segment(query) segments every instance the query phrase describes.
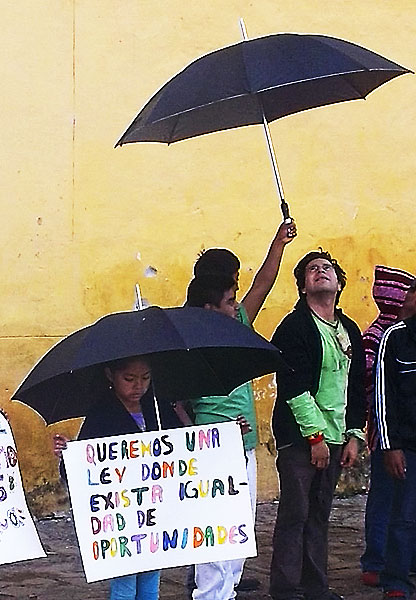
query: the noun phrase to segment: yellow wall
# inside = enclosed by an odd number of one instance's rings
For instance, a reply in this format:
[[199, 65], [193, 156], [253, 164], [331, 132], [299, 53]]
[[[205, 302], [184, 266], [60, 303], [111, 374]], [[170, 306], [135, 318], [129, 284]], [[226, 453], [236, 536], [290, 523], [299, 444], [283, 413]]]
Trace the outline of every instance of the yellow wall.
[[[169, 78], [197, 56], [240, 40], [238, 17], [244, 16], [250, 37], [285, 31], [323, 33], [359, 43], [409, 68], [416, 68], [416, 5], [409, 0], [283, 0], [194, 2], [169, 0], [3, 0], [2, 5], [2, 40], [1, 77], [3, 93], [1, 163], [1, 261], [0, 403], [10, 414], [28, 490], [56, 479], [55, 464], [49, 454], [50, 430], [27, 408], [8, 401], [11, 394], [33, 363], [60, 337], [110, 311], [132, 308], [134, 284], [139, 281], [146, 299], [165, 306], [182, 303], [194, 259], [201, 248], [222, 244], [234, 250], [242, 260], [241, 288], [247, 288], [280, 219], [275, 191], [261, 128], [251, 127], [193, 139], [169, 147], [157, 144], [136, 144], [114, 149], [114, 143], [147, 99]], [[341, 304], [364, 328], [376, 313], [370, 295], [373, 266], [379, 262], [415, 271], [413, 252], [414, 225], [415, 103], [416, 78], [407, 74], [375, 91], [365, 102], [344, 103], [292, 116], [271, 125], [286, 194], [299, 228], [299, 238], [287, 249], [279, 281], [257, 321], [257, 329], [267, 337], [297, 297], [290, 270], [302, 253], [321, 245], [339, 257], [350, 279]], [[275, 494], [268, 422], [273, 398], [271, 384], [257, 395], [263, 469], [260, 484], [262, 497]], [[144, 272], [149, 265], [157, 269], [156, 277], [146, 279]], [[75, 431], [73, 423], [59, 430]]]

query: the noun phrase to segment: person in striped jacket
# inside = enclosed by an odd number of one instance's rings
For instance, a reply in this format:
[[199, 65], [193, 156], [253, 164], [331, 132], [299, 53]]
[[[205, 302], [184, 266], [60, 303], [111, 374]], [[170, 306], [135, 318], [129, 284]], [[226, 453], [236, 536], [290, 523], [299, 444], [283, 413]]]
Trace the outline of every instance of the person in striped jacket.
[[365, 549], [360, 561], [362, 573], [361, 578], [364, 585], [378, 587], [380, 573], [384, 566], [384, 554], [387, 531], [393, 492], [393, 482], [384, 470], [375, 416], [374, 393], [374, 377], [373, 368], [381, 340], [386, 330], [396, 322], [406, 316], [406, 300], [409, 289], [414, 281], [414, 276], [404, 270], [378, 264], [375, 268], [372, 292], [373, 298], [380, 312], [376, 319], [363, 334], [363, 342], [366, 360], [366, 379], [365, 383], [367, 404], [367, 444], [371, 454], [371, 470], [370, 487], [367, 499], [365, 519]]

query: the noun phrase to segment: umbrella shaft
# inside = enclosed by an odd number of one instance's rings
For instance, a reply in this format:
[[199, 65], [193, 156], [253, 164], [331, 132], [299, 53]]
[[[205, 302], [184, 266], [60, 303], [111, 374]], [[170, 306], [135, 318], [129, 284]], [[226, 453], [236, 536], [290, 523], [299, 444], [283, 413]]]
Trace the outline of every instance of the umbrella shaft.
[[[284, 198], [283, 188], [278, 168], [276, 157], [272, 140], [267, 120], [266, 119], [263, 106], [259, 96], [257, 97], [262, 113], [263, 126], [268, 147], [270, 159], [272, 164], [272, 167], [278, 192], [281, 203], [281, 209], [285, 222], [292, 222], [289, 211], [289, 207]], [[239, 22], [240, 28], [243, 40], [248, 42], [248, 36], [245, 24], [244, 19], [240, 17]]]
[[264, 130], [270, 158], [275, 178], [276, 184], [281, 202], [284, 202], [284, 196], [283, 189], [279, 172], [276, 158], [273, 144], [268, 124], [264, 114], [263, 106], [262, 108], [263, 126]]
[[243, 18], [240, 18], [239, 21], [240, 28], [243, 40], [248, 40], [248, 36], [244, 20]]

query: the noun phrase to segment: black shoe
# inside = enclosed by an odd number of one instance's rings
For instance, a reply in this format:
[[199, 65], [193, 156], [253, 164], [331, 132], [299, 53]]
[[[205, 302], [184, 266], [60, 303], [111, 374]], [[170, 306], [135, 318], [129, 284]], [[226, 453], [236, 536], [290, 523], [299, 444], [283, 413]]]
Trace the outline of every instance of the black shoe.
[[241, 580], [239, 584], [234, 588], [238, 592], [247, 592], [254, 591], [258, 590], [260, 586], [260, 582], [259, 580], [255, 578], [245, 577], [245, 578]]

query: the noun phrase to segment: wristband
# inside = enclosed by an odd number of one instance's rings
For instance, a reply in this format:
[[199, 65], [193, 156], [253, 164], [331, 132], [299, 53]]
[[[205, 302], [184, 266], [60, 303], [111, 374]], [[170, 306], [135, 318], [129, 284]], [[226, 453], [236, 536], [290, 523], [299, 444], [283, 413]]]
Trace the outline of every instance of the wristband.
[[323, 433], [321, 432], [317, 432], [311, 435], [307, 438], [310, 445], [314, 445], [319, 443], [323, 441], [324, 439]]

